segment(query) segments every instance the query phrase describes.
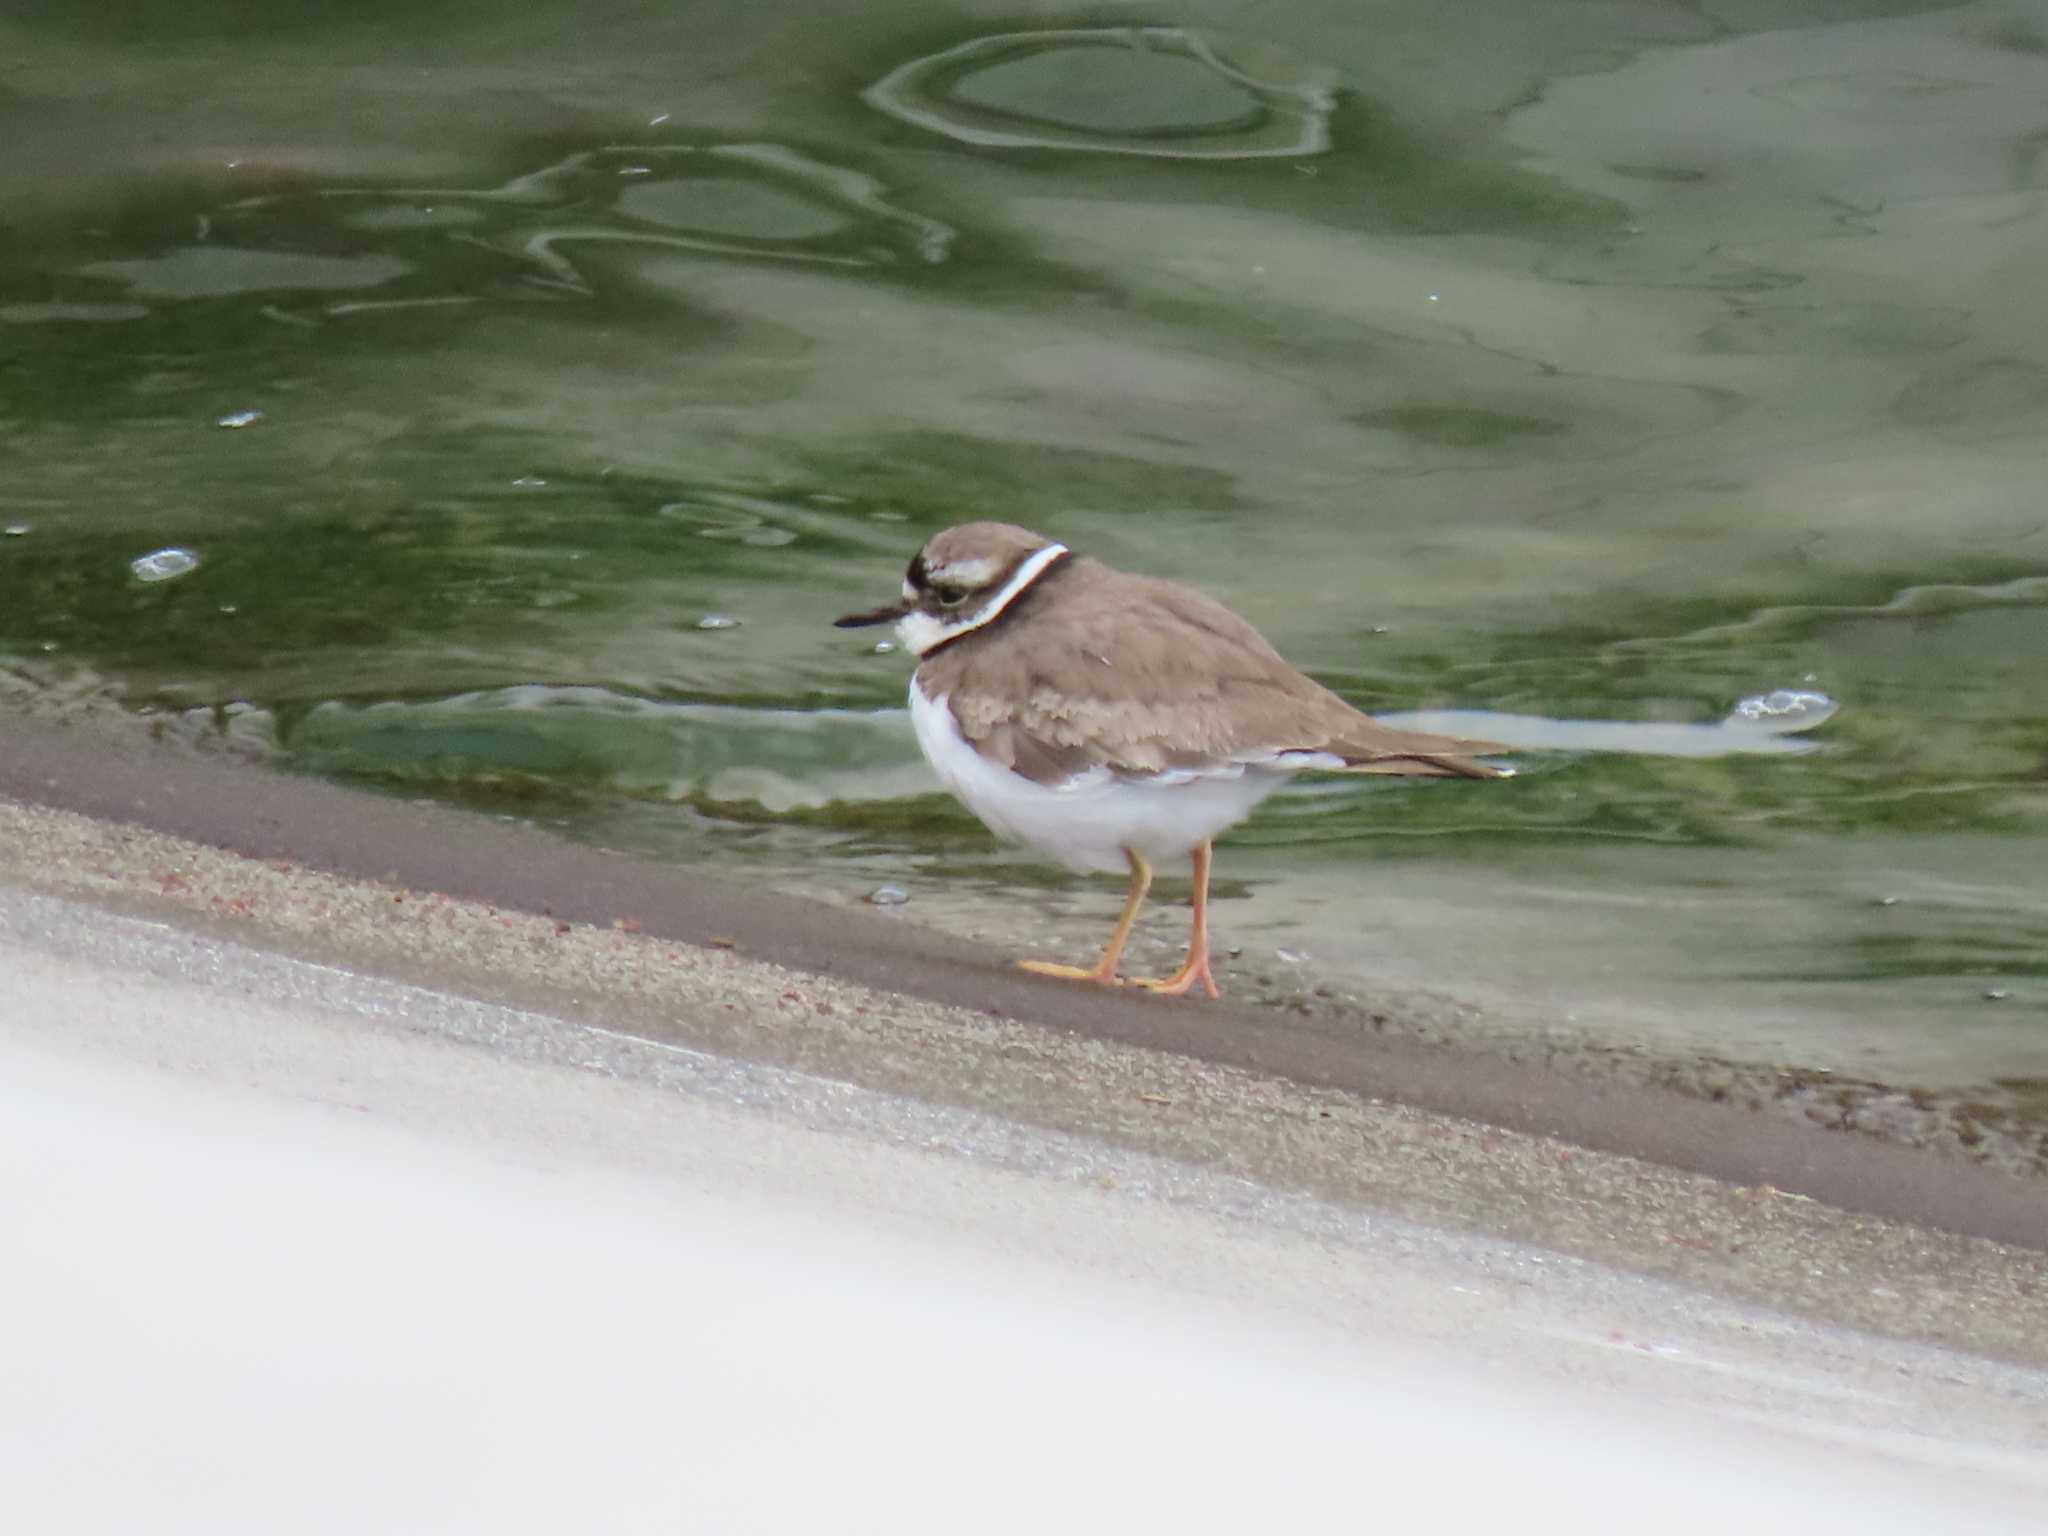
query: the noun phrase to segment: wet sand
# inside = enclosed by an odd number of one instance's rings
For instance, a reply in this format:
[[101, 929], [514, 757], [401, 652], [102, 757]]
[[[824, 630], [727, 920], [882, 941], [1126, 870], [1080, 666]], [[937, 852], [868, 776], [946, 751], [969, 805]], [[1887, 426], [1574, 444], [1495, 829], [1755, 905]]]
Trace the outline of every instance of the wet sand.
[[864, 909], [846, 909], [570, 844], [514, 823], [381, 798], [83, 725], [12, 719], [0, 755], [0, 880], [18, 890], [77, 900], [270, 952], [580, 1022], [633, 1040], [808, 1074], [1042, 1131], [1082, 1136], [1279, 1191], [1515, 1241], [1870, 1330], [2048, 1364], [2048, 1200], [2041, 1185], [1957, 1159], [1581, 1072], [1241, 1005], [1194, 1005], [1075, 990], [1017, 975], [1001, 954]]

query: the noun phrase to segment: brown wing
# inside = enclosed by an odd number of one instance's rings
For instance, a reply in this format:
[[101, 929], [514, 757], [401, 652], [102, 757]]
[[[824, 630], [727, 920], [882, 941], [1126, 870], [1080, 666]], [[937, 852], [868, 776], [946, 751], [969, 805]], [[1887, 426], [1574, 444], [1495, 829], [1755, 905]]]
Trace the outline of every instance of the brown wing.
[[1130, 777], [1227, 771], [1244, 764], [1285, 764], [1291, 754], [1314, 754], [1320, 766], [1357, 772], [1494, 778], [1505, 772], [1471, 760], [1491, 745], [1382, 726], [1292, 667], [1249, 624], [1214, 599], [1173, 583], [1118, 573], [1091, 560], [1076, 560], [1057, 573], [1058, 588], [1019, 605], [988, 631], [972, 633], [927, 659], [919, 675], [928, 695], [946, 695], [963, 734], [984, 755], [1039, 783], [1057, 783], [1100, 766]]

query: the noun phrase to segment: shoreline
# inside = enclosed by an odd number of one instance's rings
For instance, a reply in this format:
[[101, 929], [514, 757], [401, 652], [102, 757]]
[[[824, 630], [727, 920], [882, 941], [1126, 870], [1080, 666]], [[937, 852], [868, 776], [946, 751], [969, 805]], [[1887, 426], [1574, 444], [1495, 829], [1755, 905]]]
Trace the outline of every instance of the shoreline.
[[403, 800], [295, 774], [221, 750], [153, 739], [92, 716], [73, 720], [1, 716], [0, 797], [179, 837], [204, 847], [501, 907], [769, 961], [801, 972], [1291, 1082], [1305, 1088], [1383, 1099], [1748, 1185], [1771, 1185], [1847, 1208], [1989, 1238], [2048, 1246], [2048, 1154], [2036, 1129], [1999, 1123], [1982, 1105], [1877, 1082], [1703, 1057], [1680, 1059], [1610, 1047], [1491, 1037], [1469, 1027], [1481, 1006], [1452, 996], [1404, 991], [1353, 1004], [1305, 986], [1289, 993], [1195, 1004], [1051, 985], [1016, 972], [986, 943], [854, 903], [808, 898], [729, 876], [572, 842], [551, 832], [433, 802]]
[[[552, 1498], [572, 1524], [596, 1487], [688, 1526], [722, 1480], [756, 1513], [778, 1467], [845, 1467], [763, 1528], [832, 1523], [864, 1472], [897, 1465], [906, 1425], [942, 1480], [918, 1479], [933, 1530], [948, 1529], [1024, 1447], [1104, 1472], [1213, 1446], [1243, 1507], [1231, 1526], [1355, 1510], [1360, 1433], [1375, 1448], [1374, 1507], [1502, 1526], [1536, 1493], [1552, 1507], [1638, 1513], [1680, 1487], [1736, 1491], [1671, 1508], [1683, 1529], [1796, 1530], [1822, 1507], [1868, 1529], [2028, 1530], [2048, 1479], [2040, 1434], [2048, 1371], [1728, 1300], [1709, 1283], [1652, 1278], [1444, 1223], [1419, 1223], [988, 1113], [949, 1108], [300, 960], [0, 884], [0, 950], [11, 962], [0, 1127], [19, 1209], [6, 1268], [37, 1320], [25, 1368], [52, 1383], [54, 1424], [11, 1483], [32, 1506], [220, 1526], [224, 1508], [258, 1526], [320, 1479], [320, 1444], [363, 1447], [385, 1474], [321, 1506], [334, 1530], [402, 1525], [445, 1496], [451, 1464], [507, 1468], [470, 1485], [498, 1529]], [[1822, 1229], [1779, 1222], [1767, 1231], [1849, 1296], [1892, 1278], [1834, 1266]], [[1211, 1529], [1219, 1488], [1206, 1478], [1177, 1518], [1139, 1484], [1128, 1523]], [[1914, 1306], [2008, 1318], [1981, 1264]], [[1515, 1464], [1478, 1489], [1459, 1479], [1476, 1439]], [[1471, 1147], [1437, 1142], [1430, 1176], [1455, 1187]], [[155, 1447], [103, 1477], [107, 1444]]]
[[2042, 1186], [1951, 1157], [1818, 1129], [1738, 1106], [1400, 1038], [1346, 1039], [1275, 1011], [1069, 991], [1012, 973], [999, 955], [926, 929], [561, 842], [533, 830], [61, 725], [11, 721], [0, 776], [0, 885], [147, 919], [249, 948], [545, 1014], [643, 1044], [796, 1069], [871, 1090], [1091, 1138], [1289, 1192], [1522, 1242], [1857, 1327], [2048, 1364], [2048, 1223]]

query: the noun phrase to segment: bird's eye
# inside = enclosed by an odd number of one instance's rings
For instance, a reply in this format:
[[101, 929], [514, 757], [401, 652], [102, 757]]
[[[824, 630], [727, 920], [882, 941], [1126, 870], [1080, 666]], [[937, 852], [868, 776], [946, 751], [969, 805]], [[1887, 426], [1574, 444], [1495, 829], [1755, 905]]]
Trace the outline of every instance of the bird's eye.
[[936, 584], [930, 589], [934, 597], [942, 607], [956, 607], [966, 601], [971, 594], [967, 588], [951, 584]]

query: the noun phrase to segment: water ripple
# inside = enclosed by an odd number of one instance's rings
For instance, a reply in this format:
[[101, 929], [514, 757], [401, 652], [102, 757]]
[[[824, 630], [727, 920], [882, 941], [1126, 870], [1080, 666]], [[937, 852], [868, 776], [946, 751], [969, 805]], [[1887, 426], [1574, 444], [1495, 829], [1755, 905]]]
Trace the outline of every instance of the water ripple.
[[[598, 243], [680, 251], [696, 255], [857, 269], [948, 260], [956, 235], [951, 225], [895, 205], [878, 178], [771, 142], [611, 144], [580, 150], [492, 187], [332, 188], [243, 199], [220, 211], [222, 220], [253, 245], [301, 237], [308, 214], [317, 212], [339, 229], [401, 243], [427, 273], [413, 288], [451, 281], [432, 270], [460, 266], [451, 254], [466, 246], [513, 256], [534, 269], [529, 281], [581, 295], [595, 290], [574, 248]], [[307, 288], [368, 285], [412, 270], [391, 257], [311, 258], [215, 246], [180, 252], [148, 262], [98, 263], [87, 275], [122, 278], [139, 292], [222, 293], [266, 286]], [[415, 292], [380, 301], [327, 304], [316, 315], [330, 320], [374, 309], [475, 302], [475, 293]], [[535, 216], [572, 209], [575, 223], [541, 222]]]
[[1226, 50], [1199, 32], [1174, 27], [1056, 29], [990, 35], [900, 65], [863, 92], [863, 99], [879, 111], [961, 142], [992, 148], [1052, 149], [1178, 159], [1244, 159], [1314, 155], [1328, 149], [1334, 78], [1269, 46], [1237, 43]]

